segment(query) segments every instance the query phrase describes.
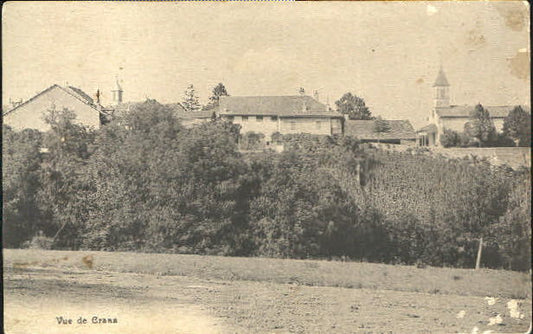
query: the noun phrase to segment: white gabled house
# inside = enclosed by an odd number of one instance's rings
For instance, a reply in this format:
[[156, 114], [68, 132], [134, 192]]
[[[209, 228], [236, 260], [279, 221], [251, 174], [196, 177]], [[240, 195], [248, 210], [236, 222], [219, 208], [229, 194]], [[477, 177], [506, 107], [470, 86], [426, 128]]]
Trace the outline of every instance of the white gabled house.
[[76, 113], [76, 122], [89, 127], [98, 128], [105, 120], [106, 115], [99, 103], [94, 101], [90, 96], [78, 88], [70, 86], [65, 87], [55, 84], [34, 96], [28, 100], [17, 105], [2, 114], [3, 123], [17, 130], [27, 129], [26, 128], [39, 130], [43, 132], [49, 130], [49, 125], [45, 122], [44, 117], [47, 112], [51, 110], [57, 110], [68, 109]]

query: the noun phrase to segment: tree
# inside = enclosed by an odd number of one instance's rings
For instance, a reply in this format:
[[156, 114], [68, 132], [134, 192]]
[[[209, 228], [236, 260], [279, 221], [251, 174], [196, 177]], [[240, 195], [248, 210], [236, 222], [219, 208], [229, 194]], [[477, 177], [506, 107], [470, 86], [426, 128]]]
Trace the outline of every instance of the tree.
[[212, 109], [210, 108], [218, 107], [219, 104], [219, 100], [221, 96], [229, 96], [229, 95], [225, 87], [222, 83], [220, 83], [213, 88], [211, 97], [209, 97], [209, 102], [205, 109]]
[[75, 113], [70, 110], [65, 109], [61, 110], [50, 110], [44, 120], [49, 124], [51, 129], [44, 136], [44, 146], [49, 150], [43, 162], [40, 178], [41, 187], [38, 193], [39, 205], [44, 217], [47, 221], [47, 226], [43, 231], [46, 236], [53, 237], [53, 247], [66, 247], [75, 249], [79, 247], [84, 227], [91, 209], [88, 205], [88, 198], [92, 191], [92, 179], [87, 172], [87, 162], [94, 149], [94, 132], [90, 129], [75, 123]]
[[451, 147], [456, 147], [460, 146], [460, 140], [459, 133], [450, 129], [445, 128], [443, 133], [440, 137], [440, 142], [442, 146], [446, 148]]
[[263, 133], [258, 133], [251, 131], [244, 133], [240, 142], [240, 144], [241, 148], [245, 150], [256, 150], [260, 149], [264, 146], [263, 142], [265, 137]]
[[[143, 103], [137, 104], [120, 119], [116, 119], [99, 131], [97, 139], [98, 147], [90, 159], [89, 174], [94, 181], [95, 194], [88, 201], [91, 208], [83, 242], [84, 247], [102, 250], [139, 250], [145, 248], [163, 250], [157, 247], [172, 248], [166, 243], [164, 228], [168, 228], [173, 222], [186, 220], [183, 216], [178, 216], [179, 208], [173, 206], [168, 197], [173, 192], [178, 192], [180, 188], [176, 183], [180, 178], [178, 171], [180, 160], [178, 156], [179, 135], [183, 128], [170, 107], [162, 105], [154, 100], [147, 100]], [[152, 227], [151, 234], [147, 233], [147, 225]], [[171, 231], [165, 231], [170, 238]]]
[[480, 104], [478, 104], [470, 116], [470, 120], [465, 124], [464, 129], [465, 134], [477, 140], [479, 146], [484, 146], [494, 140], [496, 134], [496, 130], [493, 122], [490, 116], [488, 111]]
[[476, 144], [471, 137], [470, 137], [463, 132], [459, 132], [446, 128], [445, 127], [443, 134], [440, 138], [441, 145], [446, 148], [449, 147], [467, 147], [471, 145], [475, 145]]
[[[381, 136], [382, 133], [390, 132], [391, 128], [389, 124], [386, 120], [384, 120], [379, 116], [378, 116], [375, 121], [374, 124], [374, 132], [378, 133], [378, 138]], [[379, 139], [378, 139], [378, 143], [379, 143]]]
[[502, 252], [508, 268], [514, 270], [526, 270], [531, 269], [531, 180], [529, 171], [521, 173], [524, 174], [516, 180], [509, 196], [509, 204], [507, 207], [507, 211], [500, 219], [499, 224], [494, 224], [492, 233]]
[[370, 111], [366, 105], [364, 99], [354, 95], [351, 92], [346, 93], [337, 101], [335, 103], [337, 107], [337, 111], [343, 114], [347, 114], [350, 119], [357, 120], [368, 120], [373, 119]]
[[508, 116], [504, 119], [503, 130], [503, 134], [511, 138], [516, 142], [516, 146], [530, 146], [531, 134], [531, 115], [525, 111], [523, 109], [521, 106], [517, 106], [509, 112]]
[[37, 192], [40, 186], [39, 177], [41, 160], [40, 148], [42, 140], [42, 134], [36, 130], [28, 129], [18, 132], [5, 125], [2, 132], [2, 163], [3, 213], [2, 217], [3, 227], [3, 242], [5, 247], [18, 247], [35, 235], [40, 226], [41, 214], [37, 204]]
[[201, 106], [194, 87], [191, 83], [187, 88], [185, 92], [185, 94], [182, 105], [190, 112], [194, 112], [200, 110]]

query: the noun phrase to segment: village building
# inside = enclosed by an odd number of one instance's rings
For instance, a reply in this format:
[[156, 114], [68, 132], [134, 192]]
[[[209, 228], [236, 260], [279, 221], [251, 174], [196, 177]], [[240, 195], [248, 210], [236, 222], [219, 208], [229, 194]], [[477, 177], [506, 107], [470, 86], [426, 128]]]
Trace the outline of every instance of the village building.
[[217, 117], [216, 112], [216, 108], [212, 108], [199, 110], [195, 111], [189, 111], [179, 103], [174, 103], [170, 104], [166, 104], [173, 112], [180, 121], [183, 126], [187, 128], [203, 123], [210, 121]]
[[407, 120], [383, 120], [387, 126], [385, 131], [378, 131], [376, 127], [376, 120], [346, 120], [344, 124], [344, 134], [358, 139], [362, 142], [389, 143], [390, 144], [416, 145], [417, 139], [417, 135], [411, 123]]
[[18, 103], [9, 110], [2, 114], [3, 119], [3, 123], [11, 127], [16, 130], [20, 130], [28, 128], [42, 131], [46, 131], [50, 129], [49, 125], [45, 122], [44, 116], [51, 110], [60, 110], [67, 109], [75, 112], [76, 116], [75, 122], [82, 125], [95, 128], [99, 128], [101, 124], [105, 123], [107, 113], [98, 101], [94, 101], [94, 99], [80, 89], [72, 86], [62, 86], [54, 84], [26, 101]]
[[[450, 85], [442, 68], [441, 68], [433, 86], [435, 91], [434, 106], [430, 114], [428, 119], [430, 123], [417, 131], [418, 137], [418, 144], [421, 146], [440, 146], [440, 138], [446, 128], [457, 132], [463, 132], [465, 124], [469, 121], [471, 115], [475, 109], [475, 105], [451, 105], [449, 91]], [[502, 132], [504, 120], [515, 106], [510, 105], [498, 106], [482, 106], [488, 111], [491, 118], [497, 131]], [[530, 108], [522, 106], [524, 110], [529, 112]]]
[[221, 96], [219, 101], [218, 116], [225, 120], [241, 125], [241, 135], [251, 132], [264, 134], [267, 144], [272, 140], [271, 136], [275, 133], [286, 134], [306, 133], [320, 135], [334, 135], [343, 133], [343, 116], [336, 112], [332, 111], [324, 104], [309, 96], [301, 94], [296, 96]]

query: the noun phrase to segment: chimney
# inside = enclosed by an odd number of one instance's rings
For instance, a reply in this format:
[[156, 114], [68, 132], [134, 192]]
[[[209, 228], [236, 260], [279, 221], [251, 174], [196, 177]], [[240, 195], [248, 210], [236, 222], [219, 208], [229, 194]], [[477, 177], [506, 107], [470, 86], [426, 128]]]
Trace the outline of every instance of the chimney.
[[313, 92], [313, 96], [315, 100], [319, 102], [319, 94], [317, 90], [314, 90]]

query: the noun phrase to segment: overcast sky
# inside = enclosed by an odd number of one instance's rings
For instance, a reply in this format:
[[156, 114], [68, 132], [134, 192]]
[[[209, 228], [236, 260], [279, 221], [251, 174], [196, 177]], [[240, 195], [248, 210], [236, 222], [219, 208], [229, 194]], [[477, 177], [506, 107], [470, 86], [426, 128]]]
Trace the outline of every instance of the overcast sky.
[[148, 2], [51, 3], [11, 2], [4, 5], [2, 15], [3, 105], [11, 98], [25, 100], [55, 83], [74, 85], [93, 95], [99, 87], [105, 100], [109, 101], [116, 74], [120, 78], [125, 101], [140, 101], [148, 97], [164, 102], [179, 102], [188, 83], [194, 84], [202, 102], [206, 101], [213, 86], [222, 81], [231, 95], [296, 95], [300, 86], [310, 94], [316, 89], [323, 103], [328, 96], [331, 105], [344, 93], [350, 91], [364, 98], [374, 115], [392, 119], [410, 119], [415, 127], [423, 126], [432, 105], [433, 83], [441, 63], [451, 85], [452, 103], [498, 105], [530, 104], [529, 51], [529, 10], [525, 2], [382, 2], [284, 2], [228, 3], [200, 2], [188, 3]]

